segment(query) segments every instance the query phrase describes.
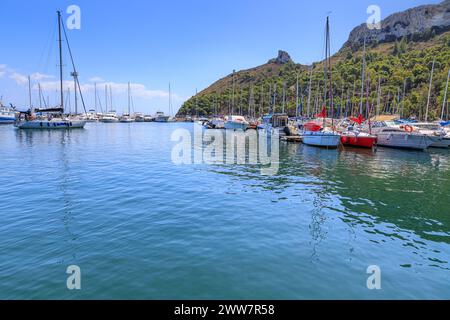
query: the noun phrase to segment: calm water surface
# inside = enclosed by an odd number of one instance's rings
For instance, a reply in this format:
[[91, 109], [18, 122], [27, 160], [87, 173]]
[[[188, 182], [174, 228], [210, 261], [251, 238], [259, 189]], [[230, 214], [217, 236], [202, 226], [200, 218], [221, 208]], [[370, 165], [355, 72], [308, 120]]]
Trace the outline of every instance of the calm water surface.
[[[178, 128], [193, 129], [193, 124], [130, 124], [88, 124], [85, 130], [66, 132], [17, 131], [10, 126], [0, 126], [0, 299], [54, 299], [109, 298], [142, 299], [386, 299], [450, 298], [450, 154], [449, 150], [421, 152], [380, 149], [375, 153], [359, 150], [331, 151], [293, 144], [280, 144], [280, 170], [276, 176], [262, 176], [254, 165], [174, 165], [171, 161], [171, 133]], [[82, 290], [74, 292], [66, 288], [66, 267], [73, 264], [80, 266], [82, 273]], [[366, 288], [367, 268], [376, 264], [382, 269], [382, 290], [372, 291]]]

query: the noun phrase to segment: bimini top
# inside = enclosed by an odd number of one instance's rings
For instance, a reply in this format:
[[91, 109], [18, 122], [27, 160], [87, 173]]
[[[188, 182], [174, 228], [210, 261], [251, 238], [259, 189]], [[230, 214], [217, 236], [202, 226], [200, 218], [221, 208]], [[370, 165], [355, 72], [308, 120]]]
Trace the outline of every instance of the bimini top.
[[398, 115], [380, 115], [372, 118], [371, 121], [381, 121], [379, 122], [386, 121], [394, 121], [400, 118]]

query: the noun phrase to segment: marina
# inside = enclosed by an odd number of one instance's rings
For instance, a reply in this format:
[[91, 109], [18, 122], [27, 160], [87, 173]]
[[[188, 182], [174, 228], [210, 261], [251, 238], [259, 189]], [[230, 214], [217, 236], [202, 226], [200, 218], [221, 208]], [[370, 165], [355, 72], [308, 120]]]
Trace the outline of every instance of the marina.
[[[332, 13], [322, 14], [324, 4], [310, 3], [312, 13], [299, 22], [298, 13], [311, 9], [295, 0], [282, 9], [263, 3], [250, 10], [248, 4], [184, 3], [131, 3], [111, 8], [106, 20], [95, 3], [76, 4], [55, 12], [47, 2], [24, 13], [23, 21], [35, 21], [40, 14], [39, 24], [26, 23], [26, 28], [7, 15], [5, 23], [15, 31], [5, 37], [6, 44], [12, 43], [0, 64], [0, 193], [1, 197], [0, 252], [0, 300], [178, 300], [174, 315], [212, 315], [213, 307], [189, 304], [182, 300], [387, 300], [450, 299], [450, 91], [450, 0], [410, 8], [405, 2], [386, 5], [378, 26], [365, 16], [375, 5], [353, 16], [349, 4], [325, 3]], [[142, 14], [151, 9], [161, 13], [149, 19]], [[274, 26], [257, 18], [274, 15]], [[274, 49], [273, 44], [283, 44], [293, 53]], [[4, 8], [19, 10], [10, 2]]]
[[[128, 125], [96, 123], [87, 123], [84, 130], [43, 131], [39, 130], [15, 130], [8, 126], [0, 126], [3, 165], [0, 177], [2, 188], [2, 220], [0, 239], [3, 249], [1, 299], [25, 298], [56, 299], [73, 298], [74, 293], [67, 290], [54, 275], [67, 265], [80, 264], [86, 275], [82, 290], [74, 295], [78, 298], [137, 299], [224, 299], [228, 298], [285, 299], [394, 299], [449, 298], [448, 274], [450, 250], [450, 222], [447, 213], [450, 172], [450, 153], [444, 149], [430, 149], [426, 152], [381, 148], [376, 151], [349, 147], [343, 151], [329, 150], [292, 143], [280, 143], [280, 169], [276, 176], [261, 176], [253, 165], [210, 165], [176, 166], [171, 161], [172, 144], [170, 138], [174, 128], [193, 132], [195, 123], [132, 123]], [[366, 268], [375, 262], [384, 269], [383, 292], [372, 292], [365, 287]], [[268, 285], [267, 278], [277, 279]]]

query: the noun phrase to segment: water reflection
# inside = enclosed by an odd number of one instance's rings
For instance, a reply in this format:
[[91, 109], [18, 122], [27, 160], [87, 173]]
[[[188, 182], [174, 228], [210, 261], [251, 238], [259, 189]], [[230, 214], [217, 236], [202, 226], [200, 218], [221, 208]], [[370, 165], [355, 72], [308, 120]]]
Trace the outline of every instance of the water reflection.
[[[29, 156], [28, 160], [32, 162], [35, 167], [50, 168], [55, 173], [56, 181], [57, 193], [49, 192], [48, 197], [55, 201], [57, 205], [53, 207], [54, 212], [47, 212], [48, 215], [57, 214], [60, 218], [65, 235], [65, 245], [61, 250], [61, 257], [55, 261], [68, 266], [75, 259], [78, 248], [77, 242], [78, 236], [73, 230], [74, 218], [73, 213], [74, 205], [74, 201], [71, 190], [76, 177], [72, 176], [70, 171], [73, 166], [73, 151], [72, 147], [81, 144], [80, 134], [83, 135], [83, 130], [72, 131], [70, 130], [15, 130], [15, 136], [19, 146], [26, 149]], [[52, 154], [47, 163], [34, 163], [35, 153], [40, 152], [41, 148], [52, 149]], [[69, 261], [65, 261], [65, 256], [70, 256]]]
[[349, 239], [348, 250], [352, 254], [355, 237], [355, 228], [362, 228], [366, 233], [374, 235], [373, 243], [379, 243], [378, 236], [384, 237], [389, 240], [401, 240], [406, 246], [418, 251], [430, 265], [447, 268], [447, 261], [435, 257], [441, 253], [435, 251], [426, 243], [443, 243], [450, 244], [450, 216], [446, 215], [450, 204], [448, 194], [450, 187], [450, 166], [448, 150], [431, 150], [427, 152], [419, 152], [380, 148], [376, 151], [356, 149], [336, 150], [328, 150], [293, 144], [280, 144], [280, 168], [277, 175], [265, 177], [249, 166], [225, 166], [211, 167], [207, 169], [219, 174], [225, 173], [240, 180], [248, 188], [256, 188], [262, 191], [279, 192], [279, 199], [291, 199], [295, 193], [301, 193], [298, 205], [311, 212], [311, 222], [310, 226], [312, 255], [313, 259], [317, 259], [317, 247], [327, 238], [327, 233], [323, 227], [331, 211], [338, 214], [340, 220], [348, 226]]

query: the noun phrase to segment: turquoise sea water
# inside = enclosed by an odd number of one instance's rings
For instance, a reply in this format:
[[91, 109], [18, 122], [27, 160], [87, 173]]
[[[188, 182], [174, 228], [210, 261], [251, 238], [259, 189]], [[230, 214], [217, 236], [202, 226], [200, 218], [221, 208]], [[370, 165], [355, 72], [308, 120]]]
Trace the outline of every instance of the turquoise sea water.
[[[175, 144], [170, 138], [176, 128], [193, 129], [193, 124], [134, 123], [130, 124], [88, 124], [83, 131], [18, 131], [9, 126], [0, 126], [0, 299], [282, 299], [386, 299], [450, 298], [450, 152], [446, 150], [431, 150], [427, 152], [405, 151], [379, 148], [377, 152], [349, 149], [342, 151], [325, 150], [294, 144], [280, 144], [280, 169], [277, 175], [264, 177], [254, 165], [173, 165], [170, 153]], [[81, 291], [71, 291], [66, 288], [66, 267], [77, 264], [81, 269]], [[381, 268], [382, 290], [367, 290], [367, 267], [375, 264]]]

